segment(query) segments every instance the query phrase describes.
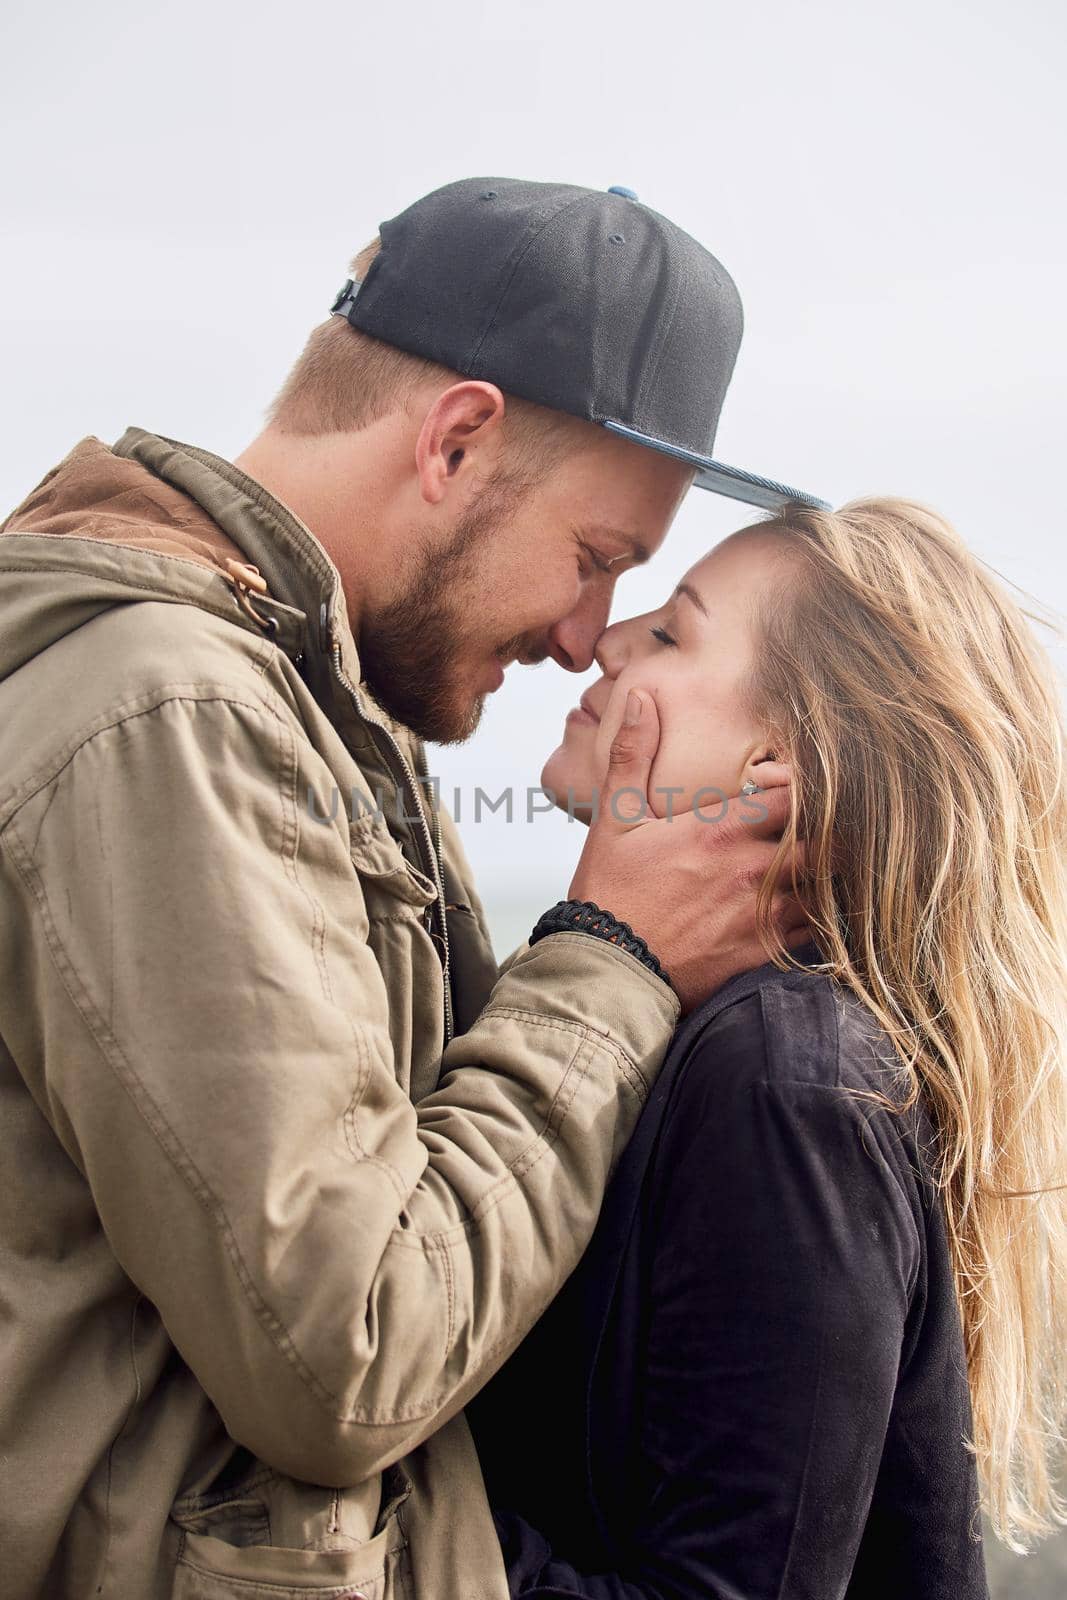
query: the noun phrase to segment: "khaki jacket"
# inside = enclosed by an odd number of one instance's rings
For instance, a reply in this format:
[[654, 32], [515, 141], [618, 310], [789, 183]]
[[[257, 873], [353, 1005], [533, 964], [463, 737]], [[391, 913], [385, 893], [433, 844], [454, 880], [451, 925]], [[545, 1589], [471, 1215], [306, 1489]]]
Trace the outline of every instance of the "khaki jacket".
[[[365, 693], [336, 571], [311, 533], [257, 482], [211, 454], [131, 428], [114, 447], [84, 439], [4, 524], [0, 545], [0, 1239], [0, 1582], [5, 1599], [211, 1600], [315, 1595], [505, 1600], [507, 1589], [463, 1406], [510, 1352], [573, 1268], [592, 1231], [606, 1182], [661, 1063], [679, 1009], [671, 991], [626, 953], [583, 935], [557, 935], [523, 950], [501, 976], [452, 823], [420, 801], [421, 749]], [[398, 789], [406, 803], [377, 810], [378, 792]]]

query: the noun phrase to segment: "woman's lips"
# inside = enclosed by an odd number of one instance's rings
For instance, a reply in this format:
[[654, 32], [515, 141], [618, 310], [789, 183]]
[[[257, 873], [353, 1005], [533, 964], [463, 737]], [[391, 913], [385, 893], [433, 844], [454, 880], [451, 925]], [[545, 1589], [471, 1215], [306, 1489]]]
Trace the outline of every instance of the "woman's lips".
[[597, 726], [601, 719], [588, 702], [588, 692], [582, 695], [578, 706], [572, 709], [568, 714], [568, 720], [573, 719], [577, 722]]

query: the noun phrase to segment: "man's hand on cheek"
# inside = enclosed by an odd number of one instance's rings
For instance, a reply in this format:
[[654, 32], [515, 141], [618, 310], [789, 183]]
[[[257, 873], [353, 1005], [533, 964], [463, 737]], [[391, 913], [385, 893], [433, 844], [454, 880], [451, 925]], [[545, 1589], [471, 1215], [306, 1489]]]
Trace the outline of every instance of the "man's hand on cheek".
[[[649, 793], [660, 728], [655, 702], [647, 691], [629, 690], [621, 724], [612, 742], [606, 779], [570, 890], [570, 898], [590, 901], [632, 927], [664, 967], [687, 1012], [736, 974], [764, 964], [768, 955], [756, 934], [756, 895], [775, 854], [791, 808], [788, 783], [766, 788], [756, 796], [741, 796], [705, 811], [682, 810], [669, 819], [656, 817]], [[793, 895], [776, 889], [772, 918], [793, 947], [808, 935], [803, 911]]]

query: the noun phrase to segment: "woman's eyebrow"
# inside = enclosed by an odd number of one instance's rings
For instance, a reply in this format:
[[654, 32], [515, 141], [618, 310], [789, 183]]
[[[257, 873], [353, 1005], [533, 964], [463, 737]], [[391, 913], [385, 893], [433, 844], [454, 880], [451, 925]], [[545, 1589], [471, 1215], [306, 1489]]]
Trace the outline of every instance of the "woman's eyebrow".
[[676, 586], [675, 595], [687, 597], [706, 618], [708, 610], [698, 592], [687, 582], [683, 581]]

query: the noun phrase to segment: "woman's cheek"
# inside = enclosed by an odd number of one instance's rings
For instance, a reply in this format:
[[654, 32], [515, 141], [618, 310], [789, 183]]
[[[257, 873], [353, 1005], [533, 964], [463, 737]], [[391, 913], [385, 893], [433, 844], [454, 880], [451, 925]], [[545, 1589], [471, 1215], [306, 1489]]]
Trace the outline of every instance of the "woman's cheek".
[[586, 804], [602, 780], [596, 739], [599, 729], [567, 726], [560, 744], [550, 755], [541, 775], [542, 784], [559, 795], [573, 794], [577, 803]]

